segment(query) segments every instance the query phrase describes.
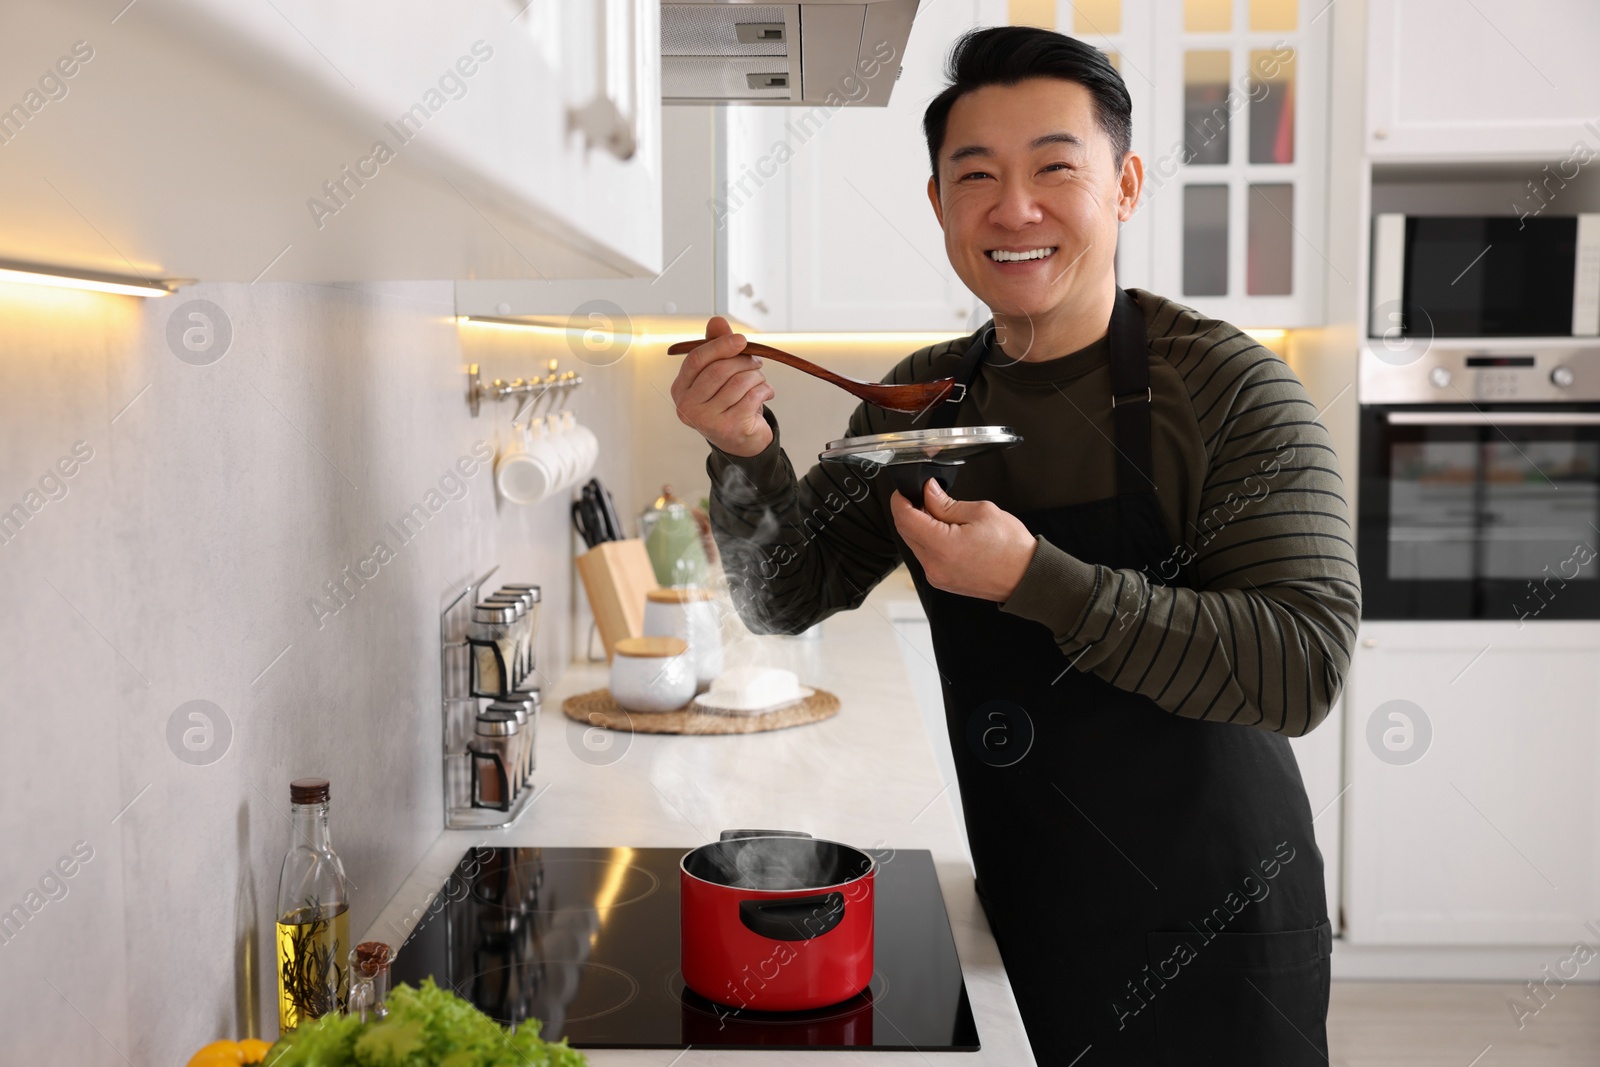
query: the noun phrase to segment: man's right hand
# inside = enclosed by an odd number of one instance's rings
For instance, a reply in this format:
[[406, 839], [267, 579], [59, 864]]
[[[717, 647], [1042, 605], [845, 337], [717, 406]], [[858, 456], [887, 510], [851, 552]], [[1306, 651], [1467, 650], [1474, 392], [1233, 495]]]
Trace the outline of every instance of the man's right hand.
[[708, 321], [705, 336], [709, 339], [686, 355], [670, 391], [680, 421], [699, 432], [712, 445], [731, 456], [750, 457], [760, 453], [772, 442], [772, 430], [763, 416], [763, 404], [776, 395], [760, 369], [759, 357], [740, 355], [746, 343], [745, 335], [733, 333], [726, 319], [716, 315]]

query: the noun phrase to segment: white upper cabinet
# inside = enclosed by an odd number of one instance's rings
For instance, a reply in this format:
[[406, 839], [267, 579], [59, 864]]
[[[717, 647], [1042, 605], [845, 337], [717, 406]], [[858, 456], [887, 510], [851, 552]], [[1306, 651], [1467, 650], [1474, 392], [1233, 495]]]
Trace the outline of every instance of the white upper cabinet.
[[965, 331], [978, 303], [956, 276], [943, 247], [943, 235], [925, 192], [931, 166], [920, 120], [928, 103], [943, 87], [942, 64], [954, 39], [977, 24], [981, 5], [973, 0], [924, 0], [903, 52], [882, 61], [902, 68], [887, 106], [878, 109], [734, 107], [725, 108], [716, 205], [721, 311], [757, 330], [774, 331]]
[[1139, 261], [1124, 248], [1124, 284], [1145, 284], [1165, 296], [1242, 327], [1291, 328], [1322, 324], [1326, 233], [1328, 23], [1325, 0], [1157, 0], [1140, 5], [1148, 12], [1152, 57], [1147, 67], [1122, 66], [1122, 74], [1137, 98], [1148, 97], [1151, 132], [1145, 159], [1146, 183], [1140, 213], [1148, 216], [1145, 233], [1125, 232], [1124, 241], [1148, 240], [1148, 280], [1125, 268]]
[[118, 7], [57, 0], [21, 0], [8, 6], [0, 68], [20, 75], [6, 92], [20, 95], [0, 123], [0, 192], [9, 208], [0, 222], [0, 259], [158, 277], [252, 281], [502, 277], [622, 277], [654, 274], [662, 268], [659, 10], [656, 0], [574, 0], [557, 4], [480, 0], [442, 5], [417, 0], [245, 3], [234, 0], [169, 0]]
[[1539, 159], [1554, 163], [1567, 159], [1578, 141], [1587, 146], [1584, 160], [1600, 149], [1600, 61], [1600, 5], [1590, 0], [1471, 0], [1367, 0], [1368, 80], [1366, 150], [1374, 158], [1417, 159]]

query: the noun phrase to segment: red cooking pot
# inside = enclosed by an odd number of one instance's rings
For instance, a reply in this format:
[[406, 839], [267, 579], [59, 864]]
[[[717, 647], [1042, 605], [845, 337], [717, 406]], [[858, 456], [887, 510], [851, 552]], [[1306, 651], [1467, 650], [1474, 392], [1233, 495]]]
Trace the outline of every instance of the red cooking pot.
[[791, 831], [735, 830], [686, 854], [680, 864], [682, 972], [686, 985], [704, 998], [732, 1008], [765, 1011], [795, 1011], [833, 1005], [856, 995], [868, 986], [873, 974], [874, 884], [876, 861], [860, 849]]

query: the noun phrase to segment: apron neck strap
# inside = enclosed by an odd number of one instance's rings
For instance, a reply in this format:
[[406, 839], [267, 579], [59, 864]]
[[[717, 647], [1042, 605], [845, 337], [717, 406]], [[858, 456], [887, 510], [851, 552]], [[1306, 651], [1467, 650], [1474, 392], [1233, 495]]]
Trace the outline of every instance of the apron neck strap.
[[1112, 422], [1117, 454], [1117, 487], [1119, 496], [1140, 493], [1152, 488], [1151, 393], [1145, 319], [1132, 295], [1118, 287], [1109, 327]]
[[[1145, 319], [1132, 295], [1118, 287], [1108, 330], [1113, 430], [1117, 454], [1116, 478], [1119, 495], [1141, 493], [1153, 484], [1148, 474], [1152, 467], [1150, 408], [1151, 397]], [[929, 413], [930, 428], [953, 428], [961, 405], [987, 357], [995, 330], [992, 319], [976, 333], [955, 369], [956, 396], [939, 404]]]

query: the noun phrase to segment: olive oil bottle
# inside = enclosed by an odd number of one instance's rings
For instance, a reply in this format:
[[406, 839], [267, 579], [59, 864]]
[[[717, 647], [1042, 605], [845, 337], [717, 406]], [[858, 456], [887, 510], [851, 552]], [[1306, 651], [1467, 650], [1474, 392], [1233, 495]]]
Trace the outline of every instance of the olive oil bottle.
[[277, 903], [276, 944], [280, 1035], [296, 1028], [301, 1022], [344, 1010], [349, 982], [347, 958], [350, 950], [348, 884], [341, 861], [330, 845], [328, 823], [329, 782], [325, 779], [297, 779], [290, 785], [293, 837], [282, 868]]

